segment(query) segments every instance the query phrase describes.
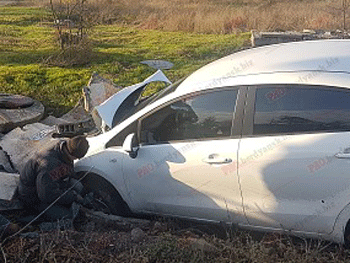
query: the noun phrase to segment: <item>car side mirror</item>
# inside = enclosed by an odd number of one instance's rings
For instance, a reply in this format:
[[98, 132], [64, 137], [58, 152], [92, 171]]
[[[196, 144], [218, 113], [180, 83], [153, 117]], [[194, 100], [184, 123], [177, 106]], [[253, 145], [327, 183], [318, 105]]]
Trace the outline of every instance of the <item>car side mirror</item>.
[[127, 152], [131, 158], [135, 158], [137, 157], [137, 153], [139, 149], [140, 148], [136, 145], [135, 138], [135, 133], [131, 133], [133, 134], [129, 134], [125, 139], [123, 145], [123, 150]]

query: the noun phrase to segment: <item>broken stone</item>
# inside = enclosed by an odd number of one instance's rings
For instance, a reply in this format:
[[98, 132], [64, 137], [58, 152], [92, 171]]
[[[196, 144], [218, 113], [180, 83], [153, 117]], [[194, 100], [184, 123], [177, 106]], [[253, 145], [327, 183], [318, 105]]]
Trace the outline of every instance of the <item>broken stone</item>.
[[205, 239], [201, 238], [197, 239], [198, 238], [189, 238], [189, 240], [193, 249], [198, 250], [205, 252], [212, 253], [217, 251], [217, 248], [213, 245], [207, 242]]
[[10, 158], [12, 163], [15, 170], [21, 171], [24, 166], [28, 160], [34, 156], [37, 152], [48, 148], [54, 146], [58, 141], [58, 139], [55, 139], [50, 136], [53, 131], [53, 127], [39, 123], [32, 124], [28, 124], [22, 128], [17, 128], [8, 133], [0, 139], [0, 144], [1, 148], [7, 153]]
[[0, 170], [1, 168], [6, 172], [10, 173], [14, 173], [16, 172], [13, 168], [11, 164], [11, 162], [9, 157], [1, 148], [0, 153]]
[[0, 191], [0, 199], [7, 200], [11, 200], [15, 191], [16, 188], [19, 181], [19, 174], [9, 173], [4, 172], [0, 172], [0, 180], [1, 184]]
[[154, 225], [152, 230], [153, 230], [154, 233], [164, 232], [167, 231], [167, 224], [159, 222], [160, 221], [156, 221]]
[[59, 230], [68, 230], [73, 228], [73, 223], [72, 219], [63, 219], [56, 222], [44, 222], [39, 225], [41, 231], [46, 232], [46, 231]]
[[89, 222], [88, 222], [85, 224], [81, 226], [80, 231], [83, 232], [91, 232], [95, 230], [96, 230], [96, 223], [91, 221]]
[[[17, 127], [25, 125], [29, 123], [33, 123], [39, 121], [42, 117], [44, 113], [44, 106], [38, 101], [32, 100], [33, 102], [31, 106], [22, 108], [0, 108], [0, 132], [5, 133]], [[0, 94], [4, 96], [10, 96], [5, 94]]]
[[0, 108], [5, 109], [13, 109], [24, 108], [32, 106], [34, 104], [34, 100], [28, 97], [23, 96], [19, 95], [12, 95], [1, 93], [0, 96]]
[[87, 120], [91, 119], [91, 115], [84, 109], [84, 107], [82, 99], [75, 105], [75, 107], [67, 113], [63, 115], [59, 118], [61, 120], [59, 121], [64, 121], [70, 123], [87, 121]]
[[20, 233], [20, 237], [34, 239], [34, 238], [38, 238], [39, 237], [39, 233], [37, 232], [28, 232], [26, 233]]
[[99, 105], [121, 89], [122, 87], [116, 85], [110, 80], [104, 78], [100, 76], [96, 73], [93, 73], [87, 87], [86, 86], [83, 90], [84, 102], [84, 107], [86, 111], [91, 112], [95, 107]]
[[319, 32], [311, 30], [303, 30], [303, 32], [293, 32], [295, 31], [287, 32], [258, 32], [253, 29], [251, 39], [251, 45], [254, 47], [274, 44], [290, 42], [303, 41], [307, 40], [328, 39], [341, 39], [350, 37], [348, 33], [342, 32]]
[[147, 235], [142, 229], [138, 228], [134, 228], [131, 232], [131, 240], [134, 242], [138, 243], [142, 241], [146, 238]]
[[40, 123], [47, 125], [52, 126], [59, 124], [62, 124], [67, 123], [69, 122], [61, 118], [57, 118], [53, 116], [48, 116], [48, 117], [40, 121]]

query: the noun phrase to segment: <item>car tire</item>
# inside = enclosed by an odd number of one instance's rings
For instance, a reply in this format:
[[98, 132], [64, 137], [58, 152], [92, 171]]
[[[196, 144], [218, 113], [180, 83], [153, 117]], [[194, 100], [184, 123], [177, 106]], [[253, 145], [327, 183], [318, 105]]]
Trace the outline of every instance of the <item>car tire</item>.
[[[132, 214], [127, 204], [122, 198], [118, 192], [107, 180], [96, 174], [90, 173], [81, 181], [84, 186], [84, 189], [81, 196], [91, 195], [92, 199], [90, 203], [91, 208], [95, 210], [101, 211], [105, 213], [117, 215], [122, 216], [129, 216]], [[78, 174], [78, 178], [84, 177], [84, 173]]]
[[348, 249], [350, 248], [350, 220], [349, 220], [346, 225], [344, 232], [344, 246], [347, 250]]

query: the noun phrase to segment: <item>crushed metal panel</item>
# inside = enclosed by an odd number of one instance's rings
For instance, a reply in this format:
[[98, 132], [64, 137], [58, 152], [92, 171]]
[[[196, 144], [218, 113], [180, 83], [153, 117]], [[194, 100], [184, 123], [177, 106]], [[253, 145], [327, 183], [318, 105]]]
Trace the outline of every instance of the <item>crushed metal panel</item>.
[[142, 83], [142, 84], [146, 84], [157, 81], [165, 82], [169, 84], [173, 84], [172, 83], [161, 70], [157, 70], [154, 74], [145, 79]]
[[125, 88], [121, 90], [105, 101], [96, 107], [97, 112], [105, 124], [110, 128], [112, 128], [114, 115], [117, 110], [122, 103], [132, 94], [139, 89], [145, 87], [149, 83], [157, 81], [164, 82], [171, 84], [171, 82], [164, 74], [160, 69], [158, 71], [146, 79], [142, 82]]
[[163, 60], [146, 60], [139, 63], [144, 64], [149, 66], [153, 68], [158, 70], [159, 69], [171, 69], [174, 65], [173, 63]]
[[95, 129], [95, 124], [93, 120], [91, 119], [87, 119], [89, 120], [84, 121], [68, 123], [59, 124], [55, 125], [55, 131], [53, 135], [55, 136], [62, 137], [73, 137], [79, 135], [83, 135], [84, 133], [88, 133]]
[[19, 174], [10, 173], [0, 172], [0, 186], [1, 184], [0, 191], [0, 199], [7, 200], [11, 200], [14, 194], [14, 193], [19, 181]]
[[113, 118], [115, 113], [124, 100], [131, 94], [138, 89], [144, 86], [144, 84], [140, 83], [135, 85], [134, 85], [123, 89], [105, 101], [100, 105], [95, 107], [99, 115], [105, 124], [110, 128], [112, 128]]

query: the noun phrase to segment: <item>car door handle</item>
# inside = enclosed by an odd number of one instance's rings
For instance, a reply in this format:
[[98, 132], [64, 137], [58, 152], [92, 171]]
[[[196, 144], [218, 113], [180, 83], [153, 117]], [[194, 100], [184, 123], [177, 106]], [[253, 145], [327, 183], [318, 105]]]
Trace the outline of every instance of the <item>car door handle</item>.
[[336, 158], [343, 159], [350, 159], [350, 148], [347, 148], [343, 150], [342, 151], [337, 153], [334, 155]]
[[208, 158], [203, 159], [203, 162], [205, 162], [209, 164], [220, 164], [231, 163], [233, 159], [225, 157], [220, 157], [216, 154], [212, 154], [208, 156]]
[[341, 159], [350, 159], [350, 153], [347, 152], [343, 153], [345, 152], [341, 152], [336, 154], [335, 153], [335, 157]]

